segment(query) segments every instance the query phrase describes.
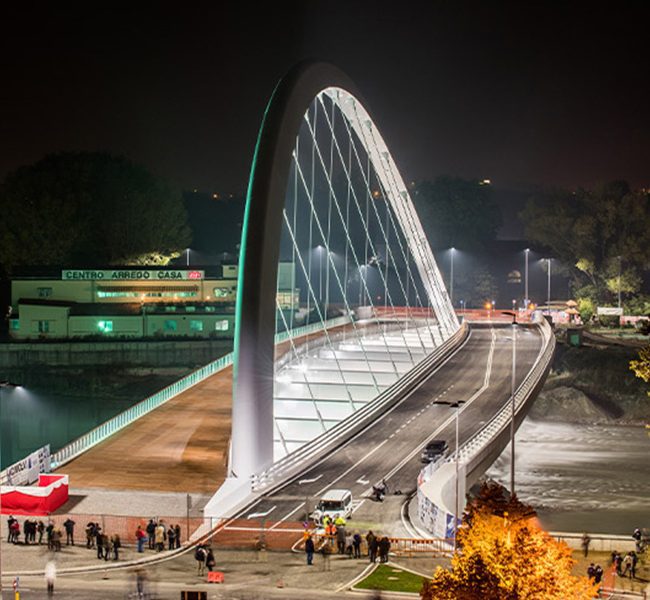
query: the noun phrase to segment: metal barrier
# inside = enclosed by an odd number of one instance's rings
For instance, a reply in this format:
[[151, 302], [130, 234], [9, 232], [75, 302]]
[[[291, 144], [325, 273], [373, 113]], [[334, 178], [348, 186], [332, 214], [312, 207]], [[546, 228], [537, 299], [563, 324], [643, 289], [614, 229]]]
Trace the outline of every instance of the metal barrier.
[[[437, 557], [443, 556], [448, 557], [453, 554], [453, 540], [442, 538], [406, 538], [388, 537], [390, 544], [390, 553], [400, 556], [405, 556], [410, 557], [416, 555], [428, 554]], [[328, 542], [336, 547], [336, 536], [329, 536], [320, 533], [316, 533], [311, 535], [318, 549]], [[363, 555], [368, 555], [368, 547], [365, 538], [362, 538], [361, 551]], [[304, 538], [300, 543], [301, 548], [304, 544]], [[379, 541], [382, 536], [377, 536]]]
[[598, 598], [605, 600], [617, 600], [638, 599], [647, 600], [647, 593], [643, 591], [638, 592], [626, 590], [622, 590], [607, 588], [601, 588], [598, 593]]
[[[195, 385], [233, 364], [233, 352], [222, 357], [196, 370], [117, 415], [68, 444], [53, 454], [51, 458], [51, 469], [55, 469], [60, 467], [140, 418]], [[300, 337], [323, 330], [323, 324], [319, 322], [276, 334], [274, 343], [279, 344], [291, 338]], [[331, 319], [325, 324], [328, 329], [348, 324], [352, 319], [348, 316]], [[0, 481], [5, 482], [8, 478], [3, 470], [0, 474]]]
[[[527, 401], [530, 395], [543, 378], [552, 361], [555, 349], [555, 336], [547, 321], [543, 320], [540, 324], [540, 329], [544, 341], [544, 345], [533, 366], [515, 392], [515, 414], [517, 414]], [[467, 464], [467, 473], [471, 472], [474, 463], [479, 461], [481, 451], [509, 425], [512, 413], [511, 404], [509, 400], [491, 420], [488, 424], [462, 445], [459, 451], [460, 462]], [[456, 459], [455, 455], [451, 455], [447, 462], [454, 462]]]
[[[489, 454], [490, 444], [509, 427], [512, 415], [512, 406], [510, 398], [487, 424], [467, 441], [461, 445], [458, 451], [459, 461], [467, 477]], [[536, 388], [542, 381], [551, 364], [555, 348], [555, 336], [547, 321], [543, 320], [539, 323], [543, 344], [533, 366], [515, 392], [514, 399], [516, 416], [523, 408]], [[422, 487], [418, 484], [418, 509], [421, 514], [433, 514], [437, 520], [453, 516], [444, 507], [438, 506], [422, 491]], [[457, 460], [455, 452], [444, 460], [433, 462], [420, 471], [419, 481], [429, 480], [442, 465], [453, 463]], [[438, 480], [438, 485], [443, 486], [448, 479], [442, 481]]]

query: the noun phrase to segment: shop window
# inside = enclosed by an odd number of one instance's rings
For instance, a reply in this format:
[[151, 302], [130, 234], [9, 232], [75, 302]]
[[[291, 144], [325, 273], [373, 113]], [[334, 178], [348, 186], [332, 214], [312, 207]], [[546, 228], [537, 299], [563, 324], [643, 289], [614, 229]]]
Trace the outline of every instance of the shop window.
[[190, 319], [190, 331], [195, 332], [202, 332], [204, 327], [203, 321], [199, 320], [196, 320], [192, 319], [191, 321]]
[[40, 298], [48, 298], [52, 296], [52, 287], [38, 287], [37, 289], [39, 299]]
[[109, 320], [103, 320], [98, 322], [98, 329], [103, 333], [109, 333], [113, 331], [113, 321]]
[[39, 320], [38, 323], [38, 332], [41, 333], [49, 333], [50, 331], [50, 321], [46, 320]]
[[173, 332], [177, 331], [177, 321], [175, 320], [165, 320], [164, 323], [164, 331]]
[[11, 319], [10, 322], [10, 327], [12, 331], [18, 331], [20, 328], [20, 320], [18, 319]]
[[186, 312], [196, 312], [196, 306], [186, 306], [185, 309]]
[[177, 308], [176, 306], [165, 306], [165, 311], [168, 312], [176, 312]]
[[215, 331], [227, 331], [229, 328], [229, 324], [228, 320], [223, 320], [215, 322]]

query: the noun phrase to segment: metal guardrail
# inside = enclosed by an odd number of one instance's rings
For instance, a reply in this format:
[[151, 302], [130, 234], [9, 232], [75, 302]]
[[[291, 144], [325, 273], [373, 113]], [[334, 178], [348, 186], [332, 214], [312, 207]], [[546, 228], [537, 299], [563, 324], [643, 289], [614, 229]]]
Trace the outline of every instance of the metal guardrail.
[[323, 456], [327, 450], [339, 444], [367, 424], [379, 412], [389, 407], [402, 392], [418, 381], [427, 370], [463, 341], [468, 334], [467, 324], [463, 324], [456, 332], [426, 358], [415, 366], [395, 383], [376, 398], [329, 430], [278, 461], [262, 473], [252, 476], [252, 488], [254, 492], [267, 491], [270, 487], [278, 485], [300, 470], [304, 469], [313, 461]]
[[[200, 368], [134, 405], [63, 447], [53, 454], [51, 458], [51, 469], [58, 468], [109, 437], [193, 386], [233, 364], [233, 353], [230, 353]], [[275, 335], [275, 343], [279, 344], [291, 338], [300, 337], [323, 330], [323, 324], [318, 322], [280, 333]], [[329, 320], [326, 325], [329, 328], [345, 325], [352, 320], [348, 315]], [[6, 471], [1, 471], [0, 476], [0, 481], [7, 482]]]
[[[484, 457], [484, 452], [493, 439], [497, 438], [510, 423], [513, 408], [509, 399], [489, 422], [459, 448], [459, 462], [465, 467], [465, 472], [469, 474], [481, 461]], [[552, 361], [555, 348], [555, 336], [547, 321], [543, 320], [539, 325], [544, 343], [532, 367], [515, 392], [515, 414], [517, 414], [529, 399], [530, 395], [543, 378]], [[428, 469], [426, 480], [434, 476], [433, 473], [444, 464], [455, 463], [457, 454], [453, 453], [447, 459], [428, 464], [421, 472], [421, 476]], [[421, 488], [418, 486], [418, 507], [422, 501], [432, 503], [431, 499], [426, 496], [421, 497]], [[438, 485], [444, 485], [441, 480]]]

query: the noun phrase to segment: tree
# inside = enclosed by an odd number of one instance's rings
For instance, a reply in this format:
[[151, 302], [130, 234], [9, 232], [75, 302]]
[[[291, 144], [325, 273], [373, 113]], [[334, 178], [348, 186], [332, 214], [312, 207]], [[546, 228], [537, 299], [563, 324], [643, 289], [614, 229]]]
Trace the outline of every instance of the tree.
[[[639, 351], [639, 360], [632, 360], [630, 363], [630, 369], [634, 371], [635, 375], [644, 381], [650, 383], [650, 345]], [[650, 390], [648, 394], [650, 397]]]
[[500, 209], [494, 200], [491, 186], [483, 184], [477, 180], [466, 180], [458, 177], [442, 176], [436, 178], [433, 182], [423, 181], [417, 187], [413, 196], [420, 220], [433, 248], [440, 249], [455, 247], [470, 251], [479, 251], [484, 249], [487, 243], [495, 239], [502, 220]]
[[620, 286], [621, 293], [625, 295], [636, 293], [641, 287], [642, 275], [650, 263], [650, 229], [647, 225], [650, 220], [650, 197], [646, 191], [632, 191], [626, 182], [615, 181], [597, 187], [592, 190], [580, 189], [573, 191], [559, 189], [548, 191], [531, 199], [520, 216], [525, 224], [528, 238], [545, 246], [566, 266], [573, 280], [576, 296], [588, 297], [598, 303], [615, 300]]
[[584, 577], [571, 576], [571, 569], [575, 563], [570, 550], [565, 544], [554, 540], [531, 520], [535, 513], [532, 508], [520, 502], [514, 497], [506, 499], [503, 487], [493, 483], [482, 485], [479, 497], [469, 503], [463, 518], [463, 523], [458, 533], [458, 552], [453, 556], [450, 570], [438, 567], [431, 581], [425, 581], [421, 594], [422, 600], [474, 600], [480, 598], [495, 600], [554, 600], [561, 598], [568, 600], [588, 600], [596, 595], [597, 586]]
[[101, 153], [62, 153], [48, 156], [33, 165], [20, 168], [7, 176], [0, 189], [0, 201], [5, 209], [0, 225], [0, 262], [7, 268], [20, 265], [51, 265], [68, 263], [87, 264], [164, 264], [186, 247], [191, 240], [181, 196], [140, 166], [124, 158]]

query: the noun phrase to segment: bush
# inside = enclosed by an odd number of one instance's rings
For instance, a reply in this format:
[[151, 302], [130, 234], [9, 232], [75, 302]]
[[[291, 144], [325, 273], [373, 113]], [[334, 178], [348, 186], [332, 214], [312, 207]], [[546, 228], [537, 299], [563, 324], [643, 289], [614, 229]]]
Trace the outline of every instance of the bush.
[[577, 300], [578, 304], [577, 309], [579, 311], [582, 322], [586, 323], [590, 321], [595, 312], [595, 307], [594, 303], [590, 298], [586, 297], [582, 297]]

